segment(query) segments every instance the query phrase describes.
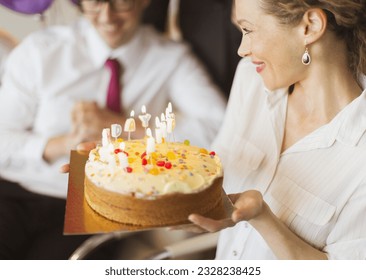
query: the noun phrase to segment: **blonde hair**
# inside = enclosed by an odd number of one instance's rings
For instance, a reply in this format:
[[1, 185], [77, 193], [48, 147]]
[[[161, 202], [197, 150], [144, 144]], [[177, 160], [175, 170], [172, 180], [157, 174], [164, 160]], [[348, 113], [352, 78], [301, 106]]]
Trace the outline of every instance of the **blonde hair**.
[[279, 22], [283, 24], [296, 24], [300, 22], [305, 12], [310, 8], [320, 8], [326, 13], [328, 22], [328, 29], [336, 34], [340, 39], [345, 41], [348, 51], [348, 59], [350, 68], [356, 78], [361, 74], [366, 74], [366, 0], [275, 0], [260, 0], [261, 6], [265, 12], [278, 18]]

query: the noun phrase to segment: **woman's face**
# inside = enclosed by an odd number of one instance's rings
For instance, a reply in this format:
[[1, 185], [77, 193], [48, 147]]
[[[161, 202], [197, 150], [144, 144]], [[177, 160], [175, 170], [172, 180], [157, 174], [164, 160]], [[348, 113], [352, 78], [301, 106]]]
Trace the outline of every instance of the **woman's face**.
[[302, 40], [300, 28], [280, 24], [275, 17], [264, 13], [260, 6], [258, 0], [235, 0], [235, 14], [237, 22], [243, 34], [241, 44], [237, 53], [242, 57], [250, 57], [255, 67], [257, 72], [262, 78], [267, 88], [271, 90], [288, 87], [302, 79], [304, 74], [304, 67], [301, 62], [302, 55], [305, 49], [304, 42]]

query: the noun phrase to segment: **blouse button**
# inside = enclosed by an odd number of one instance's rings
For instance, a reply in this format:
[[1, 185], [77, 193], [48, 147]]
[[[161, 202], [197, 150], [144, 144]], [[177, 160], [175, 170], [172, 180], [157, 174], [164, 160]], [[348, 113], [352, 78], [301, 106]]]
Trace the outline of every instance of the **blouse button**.
[[233, 250], [232, 254], [234, 255], [232, 256], [237, 256], [237, 254], [238, 254], [236, 250]]

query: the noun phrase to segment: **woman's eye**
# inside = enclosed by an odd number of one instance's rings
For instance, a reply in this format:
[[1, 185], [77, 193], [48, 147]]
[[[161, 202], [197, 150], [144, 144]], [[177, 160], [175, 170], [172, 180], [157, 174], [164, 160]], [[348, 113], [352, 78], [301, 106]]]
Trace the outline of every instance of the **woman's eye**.
[[244, 35], [247, 35], [251, 33], [252, 31], [246, 28], [242, 28], [242, 31]]

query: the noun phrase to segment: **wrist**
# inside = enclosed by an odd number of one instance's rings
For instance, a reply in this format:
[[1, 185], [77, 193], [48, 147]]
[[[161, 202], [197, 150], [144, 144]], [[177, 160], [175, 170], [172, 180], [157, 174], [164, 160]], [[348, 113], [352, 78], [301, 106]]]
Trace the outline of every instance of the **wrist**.
[[260, 213], [259, 214], [248, 221], [251, 225], [255, 228], [259, 227], [263, 225], [266, 225], [275, 218], [275, 216], [268, 205], [263, 201], [262, 209]]
[[65, 136], [60, 136], [52, 138], [50, 138], [44, 150], [43, 157], [46, 162], [51, 163], [55, 161], [59, 158], [65, 155], [67, 155], [72, 148], [72, 144], [71, 137], [67, 135], [63, 135]]

